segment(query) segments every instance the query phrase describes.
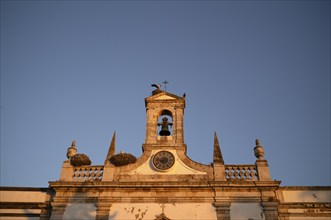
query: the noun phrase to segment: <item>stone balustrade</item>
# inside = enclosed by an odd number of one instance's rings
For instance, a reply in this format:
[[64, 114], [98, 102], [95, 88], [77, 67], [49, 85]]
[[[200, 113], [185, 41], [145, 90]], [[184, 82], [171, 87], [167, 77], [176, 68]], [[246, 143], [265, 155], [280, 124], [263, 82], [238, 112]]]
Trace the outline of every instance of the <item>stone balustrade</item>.
[[101, 181], [103, 175], [103, 171], [104, 167], [102, 166], [80, 166], [78, 167], [74, 167], [74, 171], [72, 177], [72, 181]]
[[252, 180], [257, 180], [258, 178], [257, 173], [257, 169], [256, 165], [225, 165], [225, 169], [226, 177], [227, 180], [239, 180], [243, 181]]

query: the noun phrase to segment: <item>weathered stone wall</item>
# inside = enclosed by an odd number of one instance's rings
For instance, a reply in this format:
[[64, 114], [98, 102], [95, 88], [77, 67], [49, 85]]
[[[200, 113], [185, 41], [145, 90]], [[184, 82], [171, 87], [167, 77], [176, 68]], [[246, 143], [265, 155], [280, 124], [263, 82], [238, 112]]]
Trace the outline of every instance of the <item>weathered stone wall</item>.
[[327, 220], [331, 219], [331, 187], [317, 187], [312, 186], [300, 187], [293, 187], [280, 187], [276, 192], [279, 203], [278, 209], [279, 211], [280, 220], [311, 220], [315, 219], [322, 220]]
[[53, 191], [48, 188], [43, 188], [21, 187], [0, 187], [0, 220], [24, 220], [49, 219], [51, 207], [50, 206], [50, 202], [53, 195]]
[[139, 219], [144, 220], [152, 220], [163, 214], [170, 219], [175, 220], [175, 219], [182, 220], [186, 219], [195, 220], [217, 220], [215, 209], [212, 204], [208, 203], [170, 203], [165, 204], [157, 203], [117, 203], [111, 205], [109, 214], [110, 218], [108, 219], [121, 220], [135, 220]]

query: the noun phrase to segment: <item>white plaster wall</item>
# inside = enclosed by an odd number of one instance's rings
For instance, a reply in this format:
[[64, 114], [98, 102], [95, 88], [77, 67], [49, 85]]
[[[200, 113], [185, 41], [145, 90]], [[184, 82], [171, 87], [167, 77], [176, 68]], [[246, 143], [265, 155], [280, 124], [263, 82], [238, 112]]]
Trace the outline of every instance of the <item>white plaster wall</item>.
[[66, 206], [63, 218], [63, 220], [71, 220], [75, 219], [88, 220], [95, 220], [96, 216], [96, 205], [93, 203], [76, 203], [70, 204], [70, 203]]
[[331, 191], [289, 191], [285, 190], [287, 191], [282, 191], [284, 202], [331, 202]]
[[262, 208], [260, 204], [258, 203], [231, 203], [230, 210], [230, 212], [231, 220], [246, 220], [251, 219], [258, 220], [262, 220], [266, 219], [264, 217]]
[[155, 154], [162, 150], [158, 150], [152, 151], [151, 157], [144, 163], [140, 166], [138, 167], [134, 170], [129, 172], [129, 174], [142, 174], [146, 175], [151, 174], [170, 175], [175, 174], [206, 174], [206, 172], [203, 172], [195, 170], [189, 167], [182, 162], [179, 158], [177, 154], [176, 150], [169, 150], [171, 149], [167, 150], [173, 154], [175, 158], [175, 162], [173, 166], [173, 167], [166, 171], [158, 171], [154, 168], [152, 163], [152, 159]]
[[30, 191], [0, 191], [0, 201], [3, 202], [45, 202], [46, 198], [46, 192]]
[[145, 203], [118, 203], [116, 204], [112, 204], [109, 214], [109, 220], [152, 220], [156, 218], [156, 216], [162, 214], [162, 209], [164, 210], [164, 214], [169, 218], [173, 220], [217, 220], [216, 212], [214, 207], [210, 204], [206, 203], [177, 203], [167, 204]]

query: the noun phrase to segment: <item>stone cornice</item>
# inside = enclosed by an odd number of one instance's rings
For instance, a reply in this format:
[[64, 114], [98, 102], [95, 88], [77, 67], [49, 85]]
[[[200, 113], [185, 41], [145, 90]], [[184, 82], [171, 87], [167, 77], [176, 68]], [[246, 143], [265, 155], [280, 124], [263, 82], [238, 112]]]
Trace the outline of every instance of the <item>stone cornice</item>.
[[83, 182], [71, 182], [56, 181], [52, 182], [49, 182], [51, 188], [70, 188], [74, 187], [79, 188], [104, 188], [102, 187], [109, 188], [200, 188], [207, 188], [214, 187], [226, 189], [235, 189], [240, 188], [242, 190], [250, 188], [250, 189], [257, 188], [268, 190], [275, 190], [279, 188], [280, 181], [203, 181], [205, 182], [199, 181], [190, 181], [192, 182], [187, 181], [165, 182], [161, 181], [157, 182], [152, 182], [148, 181], [144, 182], [143, 181], [139, 182], [120, 182], [110, 181], [108, 182], [104, 181], [100, 181], [90, 182], [91, 181]]
[[46, 192], [50, 189], [49, 188], [41, 187], [20, 187], [4, 186], [0, 186], [0, 191], [37, 191]]
[[289, 190], [288, 191], [298, 190], [302, 191], [303, 190], [323, 190], [321, 191], [325, 190], [329, 191], [331, 190], [331, 186], [281, 186], [280, 185], [279, 190], [285, 191]]

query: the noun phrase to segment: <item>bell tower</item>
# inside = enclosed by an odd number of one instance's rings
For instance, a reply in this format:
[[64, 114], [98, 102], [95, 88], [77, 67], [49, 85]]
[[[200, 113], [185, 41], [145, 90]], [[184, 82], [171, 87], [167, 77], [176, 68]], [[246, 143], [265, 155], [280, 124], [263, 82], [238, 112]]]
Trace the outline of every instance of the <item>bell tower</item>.
[[153, 91], [151, 96], [145, 98], [146, 116], [146, 135], [145, 142], [143, 145], [144, 148], [149, 147], [158, 148], [167, 147], [184, 148], [186, 151], [186, 146], [184, 143], [184, 137], [183, 120], [185, 104], [185, 97], [181, 97], [167, 92], [160, 89], [160, 86], [155, 86], [158, 88]]

